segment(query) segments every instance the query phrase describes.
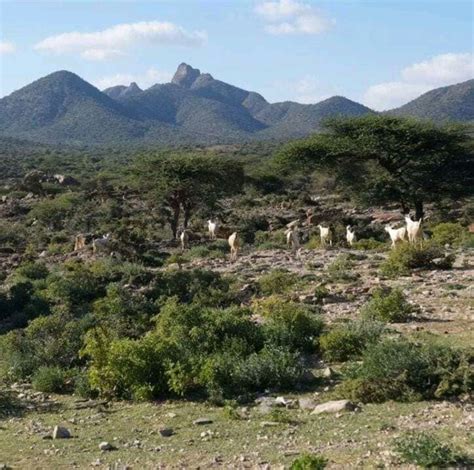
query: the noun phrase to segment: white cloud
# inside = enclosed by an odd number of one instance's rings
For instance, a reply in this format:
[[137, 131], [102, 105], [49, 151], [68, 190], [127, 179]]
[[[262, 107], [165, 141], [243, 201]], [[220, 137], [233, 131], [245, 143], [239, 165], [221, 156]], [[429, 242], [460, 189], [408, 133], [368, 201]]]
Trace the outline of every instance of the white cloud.
[[265, 29], [268, 33], [277, 35], [300, 34], [320, 34], [330, 29], [335, 21], [327, 18], [319, 11], [313, 7], [311, 5], [293, 0], [279, 0], [277, 1], [269, 1], [258, 4], [254, 11], [267, 22]]
[[161, 45], [170, 45], [190, 47], [202, 45], [207, 39], [206, 33], [202, 31], [194, 31], [190, 32], [179, 26], [169, 22], [151, 21], [116, 25], [101, 31], [88, 33], [70, 32], [48, 37], [35, 45], [35, 50], [59, 54], [73, 54], [77, 53], [87, 60], [103, 60], [123, 54], [133, 46], [146, 44]]
[[10, 54], [16, 51], [16, 49], [15, 45], [11, 42], [2, 41], [1, 43], [0, 41], [0, 55], [9, 54]]
[[363, 97], [364, 104], [376, 110], [385, 110], [400, 106], [426, 92], [432, 89], [468, 80], [474, 77], [474, 54], [466, 53], [450, 53], [432, 57], [428, 60], [413, 64], [403, 69], [400, 73], [401, 79], [396, 81], [386, 82], [370, 86], [366, 91]]
[[157, 83], [169, 82], [172, 77], [172, 73], [164, 71], [161, 71], [155, 68], [149, 68], [147, 71], [140, 75], [121, 73], [103, 77], [91, 82], [97, 87], [102, 90], [117, 85], [128, 85], [133, 82], [136, 82], [143, 90]]

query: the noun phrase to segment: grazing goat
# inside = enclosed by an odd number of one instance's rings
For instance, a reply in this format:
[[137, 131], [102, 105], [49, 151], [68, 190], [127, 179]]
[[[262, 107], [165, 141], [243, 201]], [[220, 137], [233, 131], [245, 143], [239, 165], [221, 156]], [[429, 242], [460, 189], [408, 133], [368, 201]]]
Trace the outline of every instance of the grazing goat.
[[285, 233], [287, 242], [287, 246], [292, 249], [293, 253], [298, 251], [300, 247], [300, 243], [298, 231], [296, 226], [295, 226], [285, 231]]
[[324, 227], [320, 225], [318, 225], [319, 231], [320, 229], [320, 234], [321, 244], [325, 247], [328, 242], [331, 247], [332, 245], [332, 236], [331, 232], [330, 227]]
[[392, 228], [389, 224], [385, 227], [385, 231], [389, 233], [391, 241], [391, 247], [395, 249], [396, 242], [399, 241], [404, 241], [406, 237], [406, 227], [404, 227], [396, 229]]
[[93, 253], [96, 253], [102, 251], [107, 251], [110, 240], [110, 234], [108, 233], [101, 238], [98, 238], [94, 239], [92, 244], [93, 248]]
[[78, 251], [83, 250], [86, 244], [86, 239], [83, 234], [78, 234], [75, 238], [74, 251]]
[[185, 229], [181, 231], [180, 238], [182, 251], [186, 250], [189, 246], [189, 234], [187, 230]]
[[228, 241], [230, 247], [231, 253], [230, 259], [236, 261], [238, 256], [238, 252], [240, 248], [240, 241], [237, 232], [234, 232], [229, 236]]
[[417, 221], [413, 221], [409, 215], [406, 215], [405, 218], [406, 224], [406, 228], [409, 242], [413, 244], [418, 240], [422, 241], [422, 237], [421, 224], [422, 220], [421, 218]]
[[212, 222], [212, 220], [208, 220], [208, 230], [211, 241], [212, 240], [216, 239], [216, 234], [217, 224], [216, 222]]
[[354, 242], [356, 241], [355, 230], [352, 230], [350, 225], [346, 226], [346, 239], [349, 246], [352, 247]]

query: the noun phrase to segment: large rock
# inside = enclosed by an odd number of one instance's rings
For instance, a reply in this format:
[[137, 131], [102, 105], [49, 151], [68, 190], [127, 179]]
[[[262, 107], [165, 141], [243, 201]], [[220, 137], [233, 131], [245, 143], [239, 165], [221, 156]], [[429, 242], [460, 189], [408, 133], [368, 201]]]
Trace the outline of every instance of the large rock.
[[111, 451], [116, 449], [113, 445], [108, 442], [104, 441], [99, 444], [99, 450], [104, 451]]
[[64, 427], [60, 426], [55, 426], [53, 432], [53, 439], [60, 439], [69, 438], [72, 436], [71, 435], [68, 429]]
[[336, 400], [334, 401], [330, 401], [319, 405], [315, 407], [311, 414], [316, 415], [324, 413], [335, 413], [343, 411], [352, 411], [357, 407], [353, 403], [348, 400]]

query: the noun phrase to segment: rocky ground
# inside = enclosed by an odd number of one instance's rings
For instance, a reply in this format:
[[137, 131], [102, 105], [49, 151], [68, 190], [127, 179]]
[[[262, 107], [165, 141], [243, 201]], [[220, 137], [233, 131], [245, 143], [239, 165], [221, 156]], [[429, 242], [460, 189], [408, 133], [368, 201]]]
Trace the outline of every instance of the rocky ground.
[[[346, 403], [333, 405], [329, 412], [317, 413], [317, 407], [332, 400], [331, 394], [335, 381], [327, 364], [316, 362], [313, 374], [325, 377], [323, 383], [314, 389], [279, 396], [269, 394], [248, 405], [230, 409], [215, 407], [205, 403], [177, 401], [137, 404], [121, 402], [85, 401], [69, 396], [52, 396], [32, 391], [27, 385], [15, 384], [8, 390], [18, 406], [9, 415], [0, 419], [0, 468], [108, 468], [113, 469], [136, 468], [287, 468], [298, 455], [309, 452], [323, 454], [329, 461], [329, 468], [391, 468], [404, 466], [393, 450], [393, 441], [401, 432], [413, 429], [433, 432], [467, 453], [474, 452], [474, 406], [467, 402], [434, 402], [369, 404], [365, 405]], [[302, 249], [299, 258], [284, 250], [245, 251], [235, 263], [225, 259], [195, 259], [182, 268], [203, 267], [237, 276], [242, 285], [242, 303], [249, 302], [254, 285], [261, 275], [277, 268], [297, 273], [301, 281], [290, 295], [305, 303], [318, 303], [313, 290], [328, 277], [328, 267], [342, 252], [351, 255], [352, 278], [327, 282], [329, 293], [321, 305], [322, 315], [327, 323], [357, 317], [359, 309], [376, 286], [400, 286], [410, 301], [420, 307], [410, 323], [392, 325], [396, 329], [408, 335], [429, 335], [431, 340], [456, 346], [474, 344], [473, 252], [458, 252], [455, 267], [447, 271], [422, 271], [393, 280], [381, 278], [378, 267], [387, 254], [343, 249], [313, 250]]]

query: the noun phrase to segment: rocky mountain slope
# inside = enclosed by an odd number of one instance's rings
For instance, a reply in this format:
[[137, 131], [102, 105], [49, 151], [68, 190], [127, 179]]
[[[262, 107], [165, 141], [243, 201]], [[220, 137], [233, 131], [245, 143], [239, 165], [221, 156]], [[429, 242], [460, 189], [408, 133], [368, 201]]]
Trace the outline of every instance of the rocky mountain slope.
[[[318, 130], [323, 119], [329, 116], [358, 116], [374, 112], [369, 108], [341, 96], [335, 96], [315, 104], [301, 104], [293, 102], [269, 103], [260, 94], [242, 89], [215, 79], [210, 75], [183, 63], [178, 68], [170, 83], [155, 85], [146, 90], [141, 90], [136, 83], [108, 88], [102, 92], [73, 73], [65, 71], [56, 72], [40, 79], [0, 100], [0, 135], [56, 144], [162, 144], [166, 145], [231, 143], [255, 140], [285, 140], [302, 137]], [[466, 121], [474, 118], [474, 80], [461, 84], [434, 90], [398, 109], [393, 113], [442, 120], [451, 119]]]

